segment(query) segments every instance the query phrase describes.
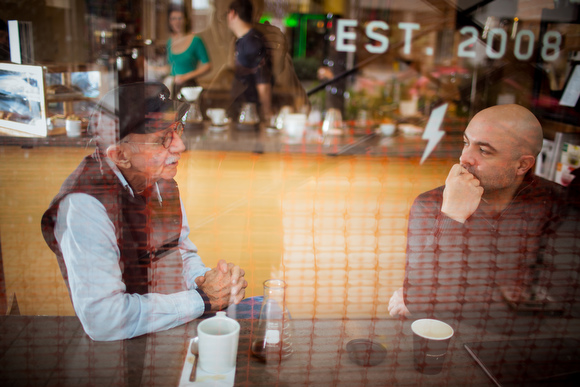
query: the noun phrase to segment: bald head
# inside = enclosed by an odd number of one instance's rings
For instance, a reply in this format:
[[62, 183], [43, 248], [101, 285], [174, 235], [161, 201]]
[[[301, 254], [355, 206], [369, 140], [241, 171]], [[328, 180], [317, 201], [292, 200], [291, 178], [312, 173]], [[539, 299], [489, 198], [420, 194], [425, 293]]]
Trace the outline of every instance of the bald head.
[[519, 105], [512, 104], [506, 105], [498, 105], [482, 110], [473, 117], [472, 121], [478, 121], [487, 123], [489, 127], [499, 130], [506, 136], [505, 139], [510, 142], [517, 155], [531, 155], [536, 157], [542, 149], [543, 141], [543, 134], [541, 124], [534, 115], [527, 109]]

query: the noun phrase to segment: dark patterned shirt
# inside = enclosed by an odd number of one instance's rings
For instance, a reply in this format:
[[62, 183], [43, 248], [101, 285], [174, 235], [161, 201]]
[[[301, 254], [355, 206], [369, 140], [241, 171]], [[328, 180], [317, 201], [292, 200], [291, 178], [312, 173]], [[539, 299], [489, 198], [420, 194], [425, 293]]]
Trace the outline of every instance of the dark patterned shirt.
[[558, 220], [558, 206], [563, 194], [563, 188], [539, 177], [527, 176], [514, 199], [502, 213], [491, 218], [480, 206], [465, 223], [456, 222], [441, 212], [443, 186], [422, 194], [415, 200], [409, 216], [406, 271], [404, 285], [405, 304], [414, 317], [432, 317], [449, 320], [472, 320], [476, 323], [481, 318], [505, 317], [510, 310], [508, 300], [515, 298], [523, 291], [528, 291], [531, 286], [550, 288], [553, 271], [547, 269], [550, 258], [545, 256], [546, 238], [553, 233]]

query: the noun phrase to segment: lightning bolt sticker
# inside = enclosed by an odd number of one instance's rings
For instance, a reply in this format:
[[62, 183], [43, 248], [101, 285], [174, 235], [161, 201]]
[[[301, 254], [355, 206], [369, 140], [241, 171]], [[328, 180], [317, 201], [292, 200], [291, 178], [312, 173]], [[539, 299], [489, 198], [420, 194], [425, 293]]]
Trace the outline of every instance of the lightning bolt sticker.
[[431, 114], [422, 136], [422, 139], [429, 140], [424, 151], [420, 164], [423, 164], [424, 160], [428, 157], [439, 142], [446, 133], [440, 130], [441, 125], [447, 109], [448, 107], [448, 103], [446, 103], [434, 109]]
[[580, 96], [580, 65], [576, 65], [574, 70], [566, 86], [559, 103], [561, 106], [575, 107], [577, 103]]

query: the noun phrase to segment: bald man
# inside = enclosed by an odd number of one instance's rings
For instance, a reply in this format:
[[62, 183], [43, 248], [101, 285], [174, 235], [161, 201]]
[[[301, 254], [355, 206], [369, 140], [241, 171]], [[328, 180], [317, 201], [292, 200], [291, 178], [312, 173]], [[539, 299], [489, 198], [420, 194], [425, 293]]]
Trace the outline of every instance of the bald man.
[[432, 317], [460, 321], [472, 319], [475, 324], [481, 318], [506, 316], [506, 296], [511, 299], [526, 295], [532, 285], [540, 286], [542, 281], [549, 282], [549, 278], [539, 278], [533, 267], [542, 253], [541, 240], [556, 215], [556, 207], [562, 194], [562, 187], [533, 175], [533, 166], [542, 146], [543, 135], [541, 125], [531, 112], [519, 105], [501, 105], [488, 108], [475, 115], [464, 132], [464, 146], [459, 162], [452, 167], [443, 186], [422, 194], [415, 200], [410, 212], [408, 228], [407, 255], [404, 285], [390, 299], [388, 310], [392, 316]]

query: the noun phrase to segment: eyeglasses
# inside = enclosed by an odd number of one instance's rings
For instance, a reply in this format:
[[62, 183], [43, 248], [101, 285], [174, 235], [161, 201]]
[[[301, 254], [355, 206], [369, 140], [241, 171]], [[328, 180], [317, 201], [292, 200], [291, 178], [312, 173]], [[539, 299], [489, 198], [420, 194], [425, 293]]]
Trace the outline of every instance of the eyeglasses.
[[175, 133], [178, 137], [182, 136], [184, 130], [184, 126], [183, 122], [179, 121], [173, 124], [173, 125], [169, 127], [166, 133], [162, 138], [160, 142], [142, 142], [122, 141], [123, 143], [127, 143], [143, 145], [162, 145], [166, 150], [170, 147], [173, 140], [173, 136]]

